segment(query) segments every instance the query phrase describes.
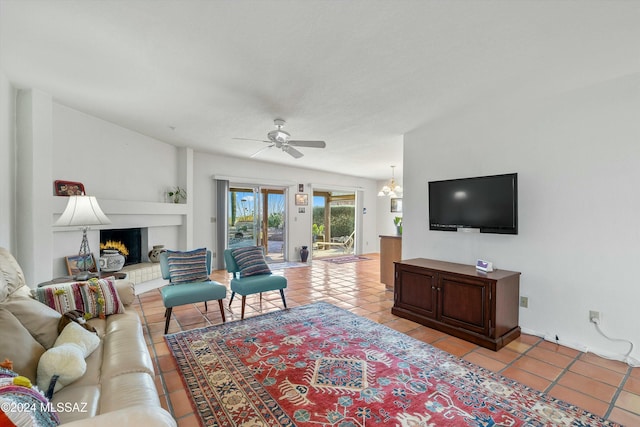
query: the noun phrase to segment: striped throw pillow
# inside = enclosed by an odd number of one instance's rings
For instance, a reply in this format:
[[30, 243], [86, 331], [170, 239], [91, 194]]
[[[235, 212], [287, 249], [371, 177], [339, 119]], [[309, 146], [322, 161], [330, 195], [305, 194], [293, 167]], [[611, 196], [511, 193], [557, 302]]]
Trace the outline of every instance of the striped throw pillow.
[[41, 287], [36, 289], [36, 297], [38, 301], [47, 305], [62, 314], [74, 310], [78, 310], [85, 314], [85, 318], [99, 317], [104, 319], [107, 315], [124, 313], [124, 307], [114, 286], [114, 277], [100, 279], [94, 278], [84, 282], [71, 283]]
[[205, 247], [187, 252], [173, 251], [167, 251], [167, 258], [171, 284], [177, 284], [209, 281], [206, 262], [207, 260], [207, 251]]
[[265, 259], [262, 247], [254, 246], [249, 247], [243, 247], [232, 250], [231, 253], [240, 271], [240, 277], [246, 277], [265, 274], [271, 274], [271, 271], [268, 266]]

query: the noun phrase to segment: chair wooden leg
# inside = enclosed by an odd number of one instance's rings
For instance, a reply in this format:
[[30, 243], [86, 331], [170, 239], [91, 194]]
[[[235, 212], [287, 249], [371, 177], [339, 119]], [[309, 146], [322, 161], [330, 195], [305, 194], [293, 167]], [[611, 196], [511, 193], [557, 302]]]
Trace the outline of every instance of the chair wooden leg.
[[223, 304], [222, 299], [218, 300], [220, 311], [222, 319], [223, 324], [226, 320], [225, 321], [225, 316]]
[[165, 318], [166, 316], [164, 333], [166, 335], [168, 331], [170, 320], [171, 319], [172, 307], [168, 307], [165, 312]]
[[232, 292], [229, 303], [229, 307], [230, 307], [232, 302], [235, 295], [235, 292]]
[[208, 310], [207, 301], [204, 302], [205, 306], [205, 310], [207, 313]]
[[244, 318], [245, 310], [246, 296], [243, 295], [242, 298], [241, 316], [241, 320], [245, 319]]
[[259, 296], [260, 294], [260, 304], [262, 304], [262, 292], [260, 292]]
[[283, 289], [280, 289], [280, 292], [283, 303], [285, 310], [287, 307], [285, 297]]

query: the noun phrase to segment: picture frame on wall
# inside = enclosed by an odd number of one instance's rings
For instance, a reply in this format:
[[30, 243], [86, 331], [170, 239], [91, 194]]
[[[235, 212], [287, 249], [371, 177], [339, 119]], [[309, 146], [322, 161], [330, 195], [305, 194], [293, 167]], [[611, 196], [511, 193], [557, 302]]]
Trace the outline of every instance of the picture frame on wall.
[[68, 196], [85, 195], [85, 190], [84, 185], [80, 182], [69, 181], [61, 180], [54, 181], [55, 195], [58, 196]]
[[[69, 276], [74, 276], [84, 271], [82, 263], [84, 257], [79, 255], [74, 255], [65, 257], [68, 272]], [[89, 264], [87, 267], [86, 271], [93, 272], [97, 272], [97, 267], [94, 255], [92, 253], [89, 260], [88, 259]]]
[[391, 204], [390, 211], [393, 212], [401, 213], [402, 211], [402, 198], [391, 198]]
[[308, 204], [308, 194], [304, 193], [299, 193], [295, 195], [295, 202], [296, 206], [307, 206]]

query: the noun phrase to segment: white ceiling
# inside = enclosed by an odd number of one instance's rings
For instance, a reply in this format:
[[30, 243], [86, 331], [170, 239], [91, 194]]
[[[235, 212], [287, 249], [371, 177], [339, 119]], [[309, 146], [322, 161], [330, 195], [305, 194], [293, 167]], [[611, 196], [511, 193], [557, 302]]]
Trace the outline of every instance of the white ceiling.
[[105, 1], [0, 0], [0, 66], [14, 86], [40, 88], [63, 104], [173, 144], [191, 146], [195, 150], [247, 158], [266, 144], [231, 139], [237, 137], [264, 139], [278, 117], [285, 119], [293, 139], [321, 139], [327, 141], [327, 149], [301, 149], [306, 157], [296, 160], [273, 148], [260, 154], [257, 159], [378, 179], [389, 178], [391, 165], [398, 165], [396, 176], [402, 173], [402, 135], [427, 122], [454, 116], [462, 110], [489, 103], [509, 103], [516, 107], [529, 100], [640, 72], [640, 1], [395, 1], [305, 1], [299, 0], [235, 1], [155, 0]]

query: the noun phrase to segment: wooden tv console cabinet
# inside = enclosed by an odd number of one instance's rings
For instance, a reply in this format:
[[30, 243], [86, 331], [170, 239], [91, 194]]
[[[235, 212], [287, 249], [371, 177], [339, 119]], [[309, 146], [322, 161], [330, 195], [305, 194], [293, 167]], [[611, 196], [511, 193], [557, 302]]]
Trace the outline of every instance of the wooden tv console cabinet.
[[499, 270], [489, 273], [478, 272], [474, 266], [417, 258], [395, 262], [394, 301], [393, 314], [416, 322], [490, 349], [496, 351], [521, 335], [518, 324], [519, 310], [519, 272]]

